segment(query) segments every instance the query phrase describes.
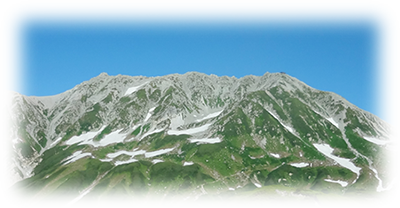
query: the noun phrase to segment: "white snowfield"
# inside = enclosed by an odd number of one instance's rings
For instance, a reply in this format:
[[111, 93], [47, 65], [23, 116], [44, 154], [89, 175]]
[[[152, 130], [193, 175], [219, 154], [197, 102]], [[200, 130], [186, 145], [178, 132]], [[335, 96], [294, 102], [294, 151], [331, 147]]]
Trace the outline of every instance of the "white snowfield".
[[325, 118], [329, 121], [338, 128], [339, 128], [339, 124], [332, 118]]
[[83, 144], [87, 144], [96, 147], [101, 147], [106, 146], [110, 144], [123, 142], [127, 134], [128, 133], [123, 133], [121, 134], [120, 132], [122, 129], [117, 130], [109, 134], [104, 136], [100, 141], [93, 141], [93, 138], [101, 132], [105, 127], [104, 125], [101, 129], [95, 132], [89, 132], [82, 134], [79, 136], [74, 136], [70, 138], [70, 139], [66, 141], [66, 144], [71, 145], [77, 143]]
[[356, 166], [351, 162], [350, 163], [350, 159], [341, 158], [334, 155], [332, 155], [332, 153], [334, 149], [332, 148], [327, 144], [313, 144], [316, 149], [323, 154], [332, 159], [342, 166], [357, 174], [359, 177], [361, 168], [360, 168]]
[[341, 185], [342, 187], [346, 187], [348, 184], [348, 182], [338, 180], [334, 181], [336, 180], [327, 179], [324, 179], [324, 181], [335, 183], [337, 183]]
[[128, 164], [131, 163], [136, 162], [139, 160], [132, 158], [128, 159], [130, 160], [122, 161], [117, 161], [114, 163], [116, 166], [124, 164]]
[[339, 125], [332, 117], [328, 118], [324, 116], [320, 113], [316, 111], [313, 111], [318, 114], [322, 117], [329, 121], [331, 123], [338, 128], [339, 128]]
[[[132, 157], [128, 160], [122, 161], [115, 161], [114, 164], [117, 165], [126, 164], [134, 162], [137, 162], [138, 160], [134, 158], [135, 156], [144, 154], [146, 158], [150, 158], [156, 156], [167, 153], [173, 150], [174, 148], [167, 149], [163, 149], [151, 152], [147, 152], [144, 150], [138, 150], [138, 148], [136, 148], [132, 151], [121, 150], [113, 153], [110, 153], [106, 155], [109, 159], [101, 159], [101, 161], [106, 162], [113, 161], [111, 160], [121, 155], [127, 155]], [[159, 159], [154, 159], [152, 162], [155, 164], [160, 162], [164, 162], [163, 160]]]
[[85, 144], [87, 143], [91, 143], [94, 141], [89, 142], [90, 140], [102, 131], [105, 127], [104, 125], [101, 129], [95, 132], [89, 132], [82, 134], [79, 136], [74, 136], [70, 138], [70, 139], [65, 142], [67, 145], [71, 145], [77, 143], [81, 143]]
[[309, 163], [302, 162], [300, 163], [292, 163], [289, 165], [300, 168], [309, 166]]
[[185, 122], [183, 118], [182, 119], [182, 114], [179, 114], [171, 118], [170, 119], [170, 128], [172, 129], [176, 129], [181, 126], [184, 125]]
[[52, 148], [53, 147], [58, 143], [61, 141], [62, 137], [60, 137], [58, 138], [51, 143], [48, 149]]
[[140, 85], [129, 88], [127, 90], [124, 95], [125, 96], [133, 93], [134, 92], [135, 92], [145, 85], [146, 84], [149, 82], [147, 82], [140, 84]]
[[114, 159], [98, 159], [102, 162], [110, 162]]
[[74, 152], [72, 155], [61, 161], [63, 162], [64, 161], [68, 161], [63, 164], [64, 165], [65, 165], [69, 163], [74, 162], [80, 159], [88, 156], [92, 157], [92, 154], [90, 153], [82, 153], [82, 151], [81, 150]]
[[294, 129], [289, 126], [285, 125], [277, 116], [268, 110], [266, 109], [275, 119], [279, 121], [281, 125], [285, 127], [287, 130], [293, 134], [294, 134]]
[[121, 150], [117, 152], [112, 153], [108, 153], [106, 156], [109, 158], [115, 158], [123, 154], [128, 155], [132, 157], [136, 156], [137, 155], [145, 154], [147, 152], [144, 150], [137, 150], [137, 148], [135, 149], [134, 150], [130, 152], [123, 150]]
[[279, 154], [271, 153], [270, 153], [273, 157], [278, 158], [280, 158], [280, 155]]
[[99, 146], [106, 146], [113, 143], [118, 143], [123, 142], [127, 134], [122, 134], [118, 133], [123, 129], [119, 129], [119, 130], [113, 132], [109, 134], [104, 136], [99, 142]]
[[159, 159], [155, 159], [151, 162], [154, 164], [162, 162], [165, 162], [163, 160]]
[[156, 107], [152, 107], [154, 108], [150, 108], [144, 120], [145, 123], [151, 116], [153, 112]]
[[185, 161], [183, 165], [183, 166], [187, 166], [195, 164], [191, 161], [187, 162]]
[[147, 152], [145, 153], [145, 157], [148, 158], [156, 156], [167, 153], [173, 150], [175, 148], [166, 148], [168, 149], [163, 149], [151, 152]]
[[198, 119], [194, 122], [200, 122], [204, 120], [216, 117], [222, 113], [224, 111], [222, 110], [220, 111], [209, 114], [206, 116], [200, 119]]
[[197, 144], [209, 144], [220, 143], [222, 140], [218, 137], [214, 138], [210, 138], [194, 139], [189, 139], [190, 143], [194, 143], [197, 142]]
[[372, 143], [379, 145], [385, 145], [391, 141], [389, 141], [381, 140], [376, 138], [370, 137], [364, 137], [364, 139]]
[[206, 124], [204, 125], [199, 127], [183, 130], [169, 130], [167, 133], [167, 134], [172, 135], [176, 135], [189, 134], [189, 135], [197, 133], [206, 131], [209, 127], [210, 126], [212, 125], [210, 124]]
[[261, 188], [262, 187], [261, 184], [254, 182], [253, 183], [257, 188]]

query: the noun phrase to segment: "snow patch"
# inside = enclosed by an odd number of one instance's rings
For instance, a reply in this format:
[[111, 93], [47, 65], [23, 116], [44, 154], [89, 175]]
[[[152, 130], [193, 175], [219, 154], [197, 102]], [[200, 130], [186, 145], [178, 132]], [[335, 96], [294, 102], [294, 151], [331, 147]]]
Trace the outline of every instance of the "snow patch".
[[273, 157], [278, 158], [280, 158], [280, 155], [279, 154], [271, 153], [270, 153]]
[[144, 82], [146, 83], [140, 84], [140, 85], [129, 88], [127, 90], [124, 95], [125, 96], [133, 93], [134, 92], [135, 92], [143, 86], [149, 82]]
[[163, 149], [151, 152], [149, 152], [145, 153], [145, 157], [148, 158], [163, 154], [167, 153], [173, 150], [175, 148], [169, 148], [167, 149]]
[[164, 131], [164, 129], [156, 129], [151, 131], [150, 131], [144, 134], [143, 135], [140, 140], [141, 140], [146, 137], [152, 134], [157, 133]]
[[341, 185], [342, 187], [346, 187], [348, 184], [348, 182], [337, 180], [337, 181], [329, 179], [324, 179], [324, 181], [335, 183], [337, 183]]
[[113, 143], [118, 143], [123, 142], [126, 136], [126, 134], [122, 134], [118, 133], [123, 129], [119, 129], [119, 130], [113, 132], [107, 135], [102, 139], [99, 142], [99, 146], [106, 146]]
[[342, 166], [348, 169], [357, 174], [359, 177], [361, 168], [360, 168], [356, 166], [351, 162], [350, 163], [350, 159], [341, 158], [334, 155], [332, 155], [332, 153], [334, 149], [332, 148], [327, 144], [313, 144], [316, 149], [323, 154], [332, 159]]
[[[99, 141], [93, 141], [93, 138], [101, 132], [105, 127], [104, 125], [101, 129], [95, 132], [89, 132], [82, 134], [79, 136], [74, 136], [65, 142], [67, 145], [71, 145], [76, 143], [83, 144], [92, 145], [90, 146], [99, 147], [106, 146], [110, 144], [123, 142], [127, 134], [128, 133], [125, 133], [121, 134], [120, 132], [122, 129], [117, 130], [111, 133], [104, 136], [104, 138]], [[56, 143], [55, 141], [53, 144]]]
[[163, 160], [159, 159], [155, 159], [151, 162], [154, 164], [162, 162], [165, 162]]
[[117, 152], [112, 153], [108, 153], [106, 156], [109, 158], [114, 158], [118, 157], [118, 156], [123, 154], [128, 155], [132, 157], [136, 156], [137, 155], [145, 154], [147, 152], [144, 150], [137, 150], [137, 148], [135, 149], [131, 152], [129, 152], [125, 150], [121, 150]]
[[364, 137], [364, 139], [375, 144], [380, 145], [385, 145], [390, 142], [388, 141], [386, 141], [371, 137]]
[[261, 184], [254, 182], [253, 183], [257, 188], [261, 188], [262, 187]]
[[128, 159], [130, 160], [122, 161], [117, 161], [114, 163], [116, 166], [124, 164], [128, 164], [131, 163], [136, 162], [139, 160], [132, 158]]
[[277, 116], [268, 110], [267, 110], [275, 119], [279, 121], [282, 126], [284, 126], [284, 128], [285, 128], [290, 132], [293, 134], [294, 134], [294, 129], [289, 126], [285, 125]]
[[144, 120], [145, 123], [151, 116], [153, 112], [156, 107], [154, 107], [150, 109], [149, 110]]
[[194, 122], [200, 122], [204, 120], [216, 117], [222, 113], [224, 111], [222, 110], [220, 111], [209, 114], [206, 116], [200, 119], [198, 119]]
[[78, 160], [87, 156], [92, 156], [92, 154], [90, 153], [82, 153], [82, 151], [80, 150], [73, 153], [73, 154], [62, 161], [62, 162], [64, 161], [68, 161], [63, 164], [64, 165], [65, 165], [69, 163], [74, 162]]
[[170, 135], [176, 135], [189, 134], [189, 135], [201, 132], [206, 131], [211, 124], [206, 124], [204, 125], [199, 127], [183, 130], [169, 130], [167, 133]]
[[190, 143], [194, 143], [197, 142], [197, 144], [209, 144], [220, 143], [222, 140], [218, 137], [214, 138], [210, 138], [196, 139], [189, 139]]
[[300, 168], [309, 166], [309, 163], [302, 162], [300, 163], [292, 163], [289, 165]]
[[339, 128], [339, 124], [332, 118], [325, 118], [332, 123], [332, 124], [338, 128]]
[[98, 159], [102, 162], [110, 162], [114, 159]]
[[55, 146], [55, 145], [61, 141], [62, 137], [60, 137], [58, 138], [50, 144], [49, 148], [51, 148]]
[[183, 166], [187, 166], [192, 165], [195, 163], [191, 161], [187, 162], [184, 162]]
[[332, 117], [328, 118], [322, 115], [321, 113], [314, 111], [316, 113], [327, 120], [339, 129], [339, 125]]
[[82, 134], [78, 136], [74, 136], [70, 138], [70, 139], [65, 142], [67, 145], [71, 145], [76, 143], [91, 144], [94, 142], [90, 140], [101, 132], [105, 127], [104, 125], [101, 129], [95, 132], [89, 132]]
[[184, 125], [184, 121], [181, 114], [178, 115], [170, 119], [171, 123], [170, 124], [170, 128], [172, 129], [176, 129], [181, 126]]

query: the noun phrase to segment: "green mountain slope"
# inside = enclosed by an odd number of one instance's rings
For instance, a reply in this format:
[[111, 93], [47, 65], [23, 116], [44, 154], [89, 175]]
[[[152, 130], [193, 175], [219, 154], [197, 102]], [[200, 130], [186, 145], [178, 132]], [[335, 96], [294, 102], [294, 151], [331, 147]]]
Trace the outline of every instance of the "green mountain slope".
[[107, 196], [132, 197], [141, 197], [150, 195], [202, 197], [222, 196], [234, 192], [244, 197], [270, 193], [278, 189], [303, 194], [335, 193], [341, 195], [381, 192], [388, 186], [385, 151], [390, 143], [388, 126], [377, 117], [356, 107], [338, 95], [314, 89], [294, 78], [282, 73], [266, 74], [260, 77], [249, 76], [239, 79], [191, 72], [183, 75], [174, 74], [162, 77], [150, 77], [109, 76], [104, 73], [59, 95], [47, 97], [28, 97], [16, 94], [14, 100], [13, 130], [15, 171], [22, 179], [14, 186], [21, 190], [28, 190], [33, 198], [50, 195], [67, 195], [72, 198], [99, 198]]

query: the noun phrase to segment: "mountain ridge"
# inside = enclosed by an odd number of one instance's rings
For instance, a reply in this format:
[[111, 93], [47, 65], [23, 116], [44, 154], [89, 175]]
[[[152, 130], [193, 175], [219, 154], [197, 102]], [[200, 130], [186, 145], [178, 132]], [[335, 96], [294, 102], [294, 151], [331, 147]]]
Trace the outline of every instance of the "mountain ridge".
[[[123, 75], [111, 76], [105, 73], [77, 85], [73, 88], [57, 95], [44, 97], [30, 97], [16, 94], [14, 100], [14, 115], [13, 120], [14, 136], [22, 141], [22, 147], [15, 148], [20, 173], [25, 178], [37, 178], [36, 180], [46, 181], [38, 169], [43, 161], [56, 164], [58, 172], [66, 165], [72, 168], [75, 163], [88, 159], [78, 158], [76, 162], [61, 164], [56, 160], [46, 157], [45, 153], [55, 148], [73, 149], [78, 147], [84, 149], [70, 153], [69, 158], [79, 157], [97, 159], [103, 163], [109, 163], [115, 166], [136, 164], [154, 157], [159, 158], [152, 166], [144, 165], [149, 168], [167, 163], [173, 166], [179, 164], [185, 169], [191, 163], [198, 165], [198, 173], [222, 183], [230, 183], [225, 177], [231, 174], [240, 174], [234, 177], [242, 178], [240, 186], [252, 183], [258, 188], [270, 183], [272, 172], [282, 166], [276, 165], [278, 161], [291, 164], [308, 163], [307, 167], [341, 167], [347, 176], [337, 176], [350, 185], [341, 187], [353, 186], [358, 190], [364, 182], [358, 182], [359, 177], [373, 179], [376, 189], [382, 190], [384, 186], [380, 175], [386, 176], [383, 166], [385, 160], [380, 155], [389, 143], [389, 126], [376, 116], [355, 106], [339, 95], [314, 89], [299, 80], [284, 73], [266, 73], [262, 76], [249, 75], [241, 78], [211, 75], [195, 72], [156, 77], [130, 76]], [[207, 148], [222, 150], [221, 156], [205, 159], [213, 163], [202, 162], [201, 158], [207, 158]], [[249, 169], [263, 171], [268, 175], [262, 183]], [[125, 155], [131, 155], [130, 159], [117, 159], [123, 149]], [[282, 177], [273, 182], [278, 184], [282, 183]], [[361, 169], [349, 168], [350, 163]], [[119, 151], [109, 149], [110, 145]], [[220, 163], [221, 158], [227, 163]], [[24, 147], [28, 152], [23, 153]]]

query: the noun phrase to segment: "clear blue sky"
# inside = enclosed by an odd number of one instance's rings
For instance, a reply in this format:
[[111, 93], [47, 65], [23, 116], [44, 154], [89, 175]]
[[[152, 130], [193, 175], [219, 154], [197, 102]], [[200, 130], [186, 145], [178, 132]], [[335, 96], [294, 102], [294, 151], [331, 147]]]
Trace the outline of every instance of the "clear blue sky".
[[316, 89], [335, 92], [361, 108], [380, 116], [375, 94], [378, 84], [376, 78], [376, 28], [371, 24], [294, 24], [262, 23], [252, 24], [248, 23], [236, 24], [225, 23], [213, 24], [169, 24], [135, 23], [107, 24], [91, 23], [87, 24], [31, 23], [26, 25], [22, 33], [23, 52], [22, 57], [23, 68], [21, 80], [24, 84], [21, 93], [27, 95], [43, 96], [58, 94], [72, 88], [76, 85], [98, 75], [102, 72], [106, 72], [110, 75], [127, 75], [160, 76], [175, 73], [183, 74], [189, 71], [196, 71], [210, 74], [234, 76], [239, 78], [249, 74], [262, 76], [265, 72], [285, 72]]

